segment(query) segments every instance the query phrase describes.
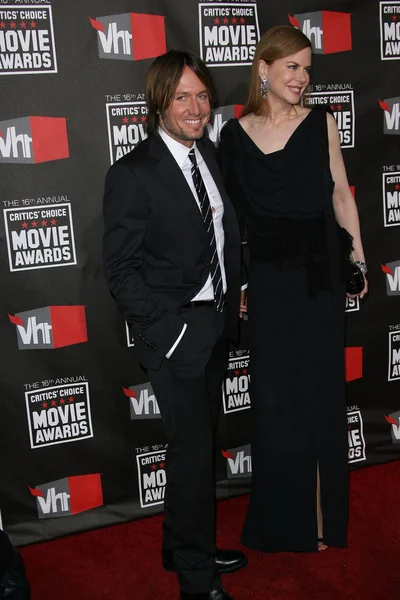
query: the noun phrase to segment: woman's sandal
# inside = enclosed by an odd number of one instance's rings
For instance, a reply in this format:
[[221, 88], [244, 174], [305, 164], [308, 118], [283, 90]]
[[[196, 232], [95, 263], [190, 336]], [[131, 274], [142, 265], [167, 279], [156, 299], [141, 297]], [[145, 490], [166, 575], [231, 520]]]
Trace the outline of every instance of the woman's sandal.
[[325, 544], [324, 543], [323, 538], [318, 538], [318, 552], [326, 550], [329, 547]]

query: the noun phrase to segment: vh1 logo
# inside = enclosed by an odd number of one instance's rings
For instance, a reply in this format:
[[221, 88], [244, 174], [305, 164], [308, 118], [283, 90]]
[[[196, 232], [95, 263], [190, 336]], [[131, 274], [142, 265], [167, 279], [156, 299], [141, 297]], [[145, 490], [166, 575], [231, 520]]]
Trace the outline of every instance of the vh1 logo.
[[207, 126], [208, 135], [210, 140], [217, 145], [219, 141], [221, 130], [222, 128], [229, 119], [234, 118], [238, 119], [242, 116], [244, 105], [240, 104], [231, 105], [223, 106], [217, 108], [213, 110], [211, 119]]
[[400, 260], [389, 263], [381, 264], [381, 270], [386, 274], [386, 279], [387, 295], [391, 296], [395, 295], [400, 296]]
[[246, 477], [250, 477], [252, 473], [251, 445], [249, 444], [231, 449], [226, 451], [222, 450], [223, 457], [227, 459], [227, 475], [228, 479]]
[[80, 513], [103, 505], [103, 497], [100, 474], [85, 475], [68, 477], [41, 485], [34, 488], [29, 488], [30, 492], [36, 499], [39, 519], [68, 516]]
[[9, 314], [9, 319], [17, 328], [18, 349], [53, 349], [76, 344], [86, 342], [88, 338], [86, 325], [85, 306], [49, 306], [33, 310], [18, 313], [14, 316]]
[[391, 413], [390, 415], [385, 415], [385, 418], [388, 423], [392, 426], [391, 432], [392, 438], [392, 442], [395, 444], [400, 444], [400, 411], [396, 411], [398, 412]]
[[161, 418], [158, 403], [151, 384], [152, 383], [149, 382], [133, 386], [127, 388], [123, 388], [124, 393], [130, 400], [130, 414], [132, 420], [153, 419], [157, 419]]
[[384, 134], [400, 135], [400, 97], [396, 97], [382, 100], [378, 99], [380, 107], [384, 112]]
[[154, 58], [166, 52], [165, 16], [134, 13], [127, 13], [93, 18], [89, 17], [92, 27], [98, 32], [98, 45], [99, 57], [105, 59], [140, 60]]
[[318, 54], [328, 54], [352, 50], [352, 39], [350, 18], [350, 14], [323, 10], [316, 12], [288, 15], [289, 21], [293, 26], [301, 30], [311, 41], [314, 53]]
[[66, 119], [58, 117], [49, 117], [29, 116], [0, 122], [0, 162], [7, 163], [41, 163], [70, 157], [69, 153], [66, 123]]

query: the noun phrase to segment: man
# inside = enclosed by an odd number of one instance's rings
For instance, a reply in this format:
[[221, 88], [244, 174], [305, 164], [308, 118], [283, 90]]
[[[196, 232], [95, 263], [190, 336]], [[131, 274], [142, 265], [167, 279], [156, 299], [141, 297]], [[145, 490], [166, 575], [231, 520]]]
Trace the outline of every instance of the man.
[[205, 64], [195, 56], [185, 52], [171, 51], [155, 59], [149, 70], [145, 90], [148, 107], [147, 132], [149, 137], [111, 167], [106, 178], [104, 202], [104, 268], [109, 287], [131, 330], [136, 358], [146, 369], [156, 395], [168, 438], [168, 448], [166, 464], [167, 482], [164, 504], [163, 545], [162, 550], [164, 569], [178, 572], [181, 600], [233, 600], [221, 586], [219, 573], [237, 570], [247, 563], [245, 555], [240, 551], [215, 550], [214, 432], [220, 406], [221, 386], [228, 359], [228, 336], [233, 339], [237, 337], [240, 294], [240, 238], [234, 211], [225, 193], [214, 156], [214, 145], [202, 136], [210, 116], [210, 106], [215, 97], [213, 82]]

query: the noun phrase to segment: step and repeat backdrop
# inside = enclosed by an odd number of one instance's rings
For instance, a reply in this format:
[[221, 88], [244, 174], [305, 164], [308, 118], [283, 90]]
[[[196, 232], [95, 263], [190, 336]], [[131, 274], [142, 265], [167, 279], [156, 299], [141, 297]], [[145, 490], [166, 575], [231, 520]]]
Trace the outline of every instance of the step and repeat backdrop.
[[[369, 269], [370, 294], [364, 301], [347, 301], [346, 379], [347, 383], [349, 460], [352, 469], [400, 459], [400, 109], [400, 1], [346, 0], [217, 1], [179, 0], [0, 0], [0, 208], [1, 318], [0, 526], [20, 545], [162, 512], [165, 487], [166, 440], [156, 398], [145, 374], [133, 360], [128, 330], [106, 287], [101, 266], [102, 200], [105, 173], [109, 166], [147, 137], [144, 83], [148, 67], [156, 56], [174, 48], [194, 51], [210, 66], [220, 98], [207, 134], [217, 144], [221, 128], [229, 118], [240, 115], [245, 98], [250, 66], [259, 36], [274, 24], [289, 24], [302, 30], [312, 41], [315, 56], [309, 104], [331, 110], [337, 121], [349, 180], [358, 206]], [[251, 481], [250, 394], [251, 360], [244, 321], [240, 348], [232, 348], [225, 380], [216, 452], [218, 498], [223, 498], [247, 492]], [[287, 343], [288, 378], [299, 341], [294, 331]]]

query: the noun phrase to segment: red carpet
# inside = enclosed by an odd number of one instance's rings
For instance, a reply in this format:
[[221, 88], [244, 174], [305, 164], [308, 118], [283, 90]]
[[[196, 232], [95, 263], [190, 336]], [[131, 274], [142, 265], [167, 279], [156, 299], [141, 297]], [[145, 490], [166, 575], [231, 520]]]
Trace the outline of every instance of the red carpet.
[[[351, 514], [348, 550], [329, 549], [322, 553], [302, 554], [283, 553], [268, 555], [248, 550], [249, 564], [244, 570], [224, 577], [223, 584], [236, 600], [398, 600], [400, 596], [400, 461], [357, 471], [351, 475]], [[23, 548], [22, 552], [32, 588], [32, 600], [178, 600], [178, 588], [174, 574], [165, 573], [160, 564], [161, 516], [123, 524]], [[237, 547], [248, 498], [242, 497], [218, 503], [218, 543], [220, 547]]]

